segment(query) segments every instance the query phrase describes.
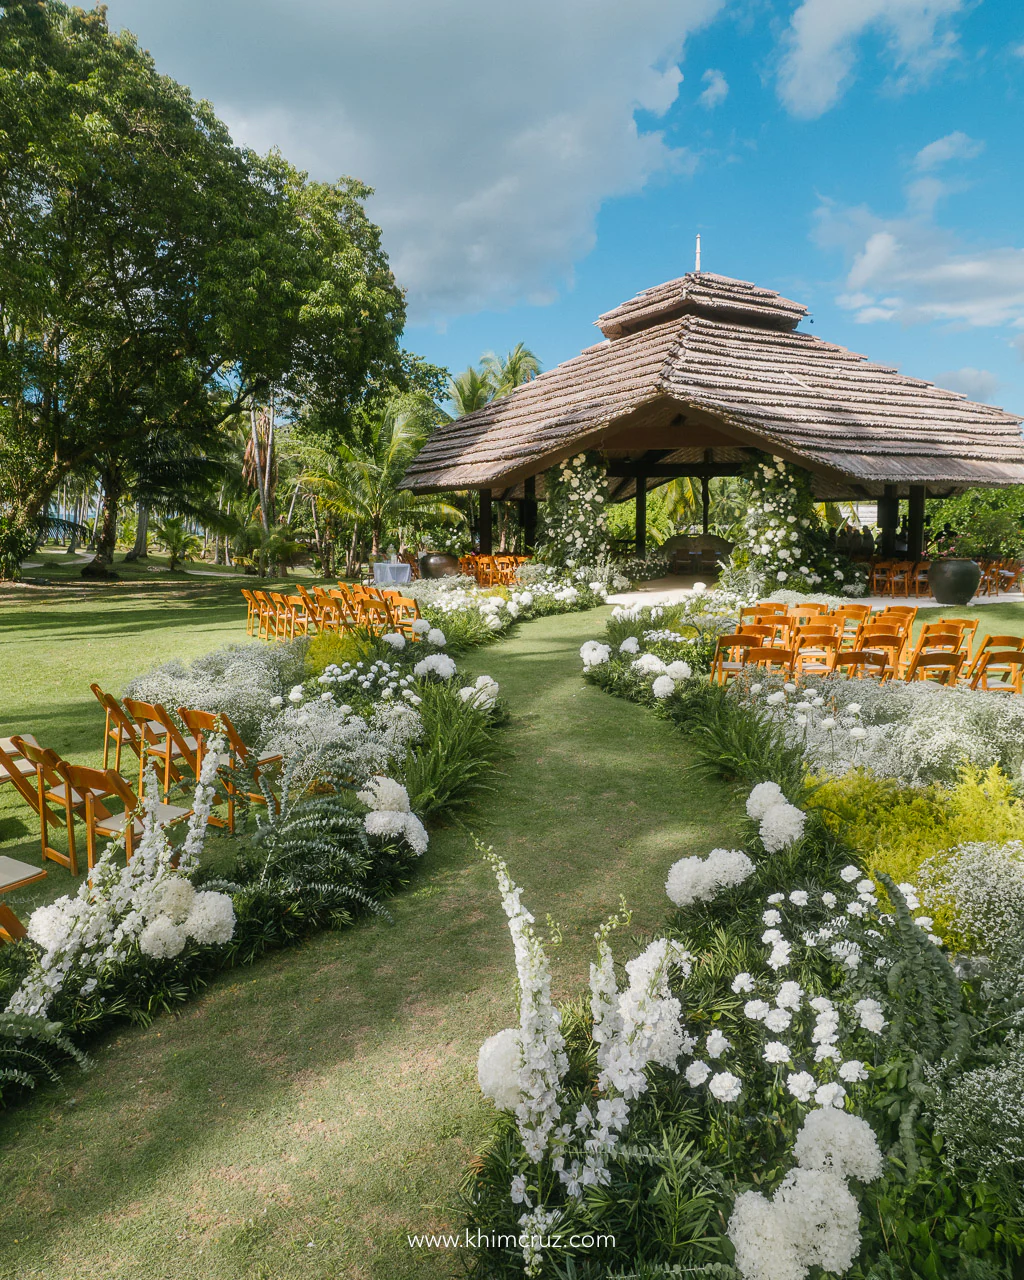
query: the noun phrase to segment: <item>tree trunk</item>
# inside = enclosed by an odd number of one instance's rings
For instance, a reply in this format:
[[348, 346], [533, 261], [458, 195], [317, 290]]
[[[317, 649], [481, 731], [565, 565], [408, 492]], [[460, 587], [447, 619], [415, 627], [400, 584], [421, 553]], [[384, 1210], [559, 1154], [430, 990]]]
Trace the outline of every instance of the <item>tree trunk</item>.
[[98, 505], [94, 537], [96, 553], [93, 560], [82, 567], [81, 577], [93, 579], [108, 579], [117, 577], [111, 569], [116, 542], [118, 505], [120, 493], [119, 481], [111, 469], [102, 473], [103, 499], [102, 506]]
[[140, 502], [137, 506], [137, 524], [134, 545], [125, 557], [125, 562], [133, 562], [141, 558], [148, 558], [148, 531], [149, 509], [147, 504]]

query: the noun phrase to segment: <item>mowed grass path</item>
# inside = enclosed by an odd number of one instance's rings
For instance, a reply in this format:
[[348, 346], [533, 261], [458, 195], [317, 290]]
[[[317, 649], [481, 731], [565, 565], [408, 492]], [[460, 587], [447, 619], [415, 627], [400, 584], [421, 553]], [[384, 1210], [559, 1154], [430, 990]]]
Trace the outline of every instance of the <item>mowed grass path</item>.
[[[99, 1045], [93, 1072], [69, 1079], [69, 1097], [51, 1093], [0, 1117], [0, 1275], [68, 1280], [109, 1280], [113, 1277], [227, 1280], [446, 1277], [461, 1273], [456, 1253], [409, 1248], [407, 1233], [459, 1226], [458, 1188], [472, 1154], [487, 1133], [489, 1108], [475, 1086], [476, 1051], [482, 1039], [516, 1018], [511, 946], [491, 873], [475, 855], [468, 830], [454, 827], [436, 833], [413, 883], [390, 902], [394, 924], [372, 921], [224, 976], [193, 1002], [144, 1030], [128, 1029]], [[600, 631], [606, 611], [525, 623], [513, 638], [473, 654], [464, 665], [497, 678], [513, 713], [493, 791], [466, 822], [505, 857], [539, 920], [549, 911], [565, 928], [553, 965], [559, 998], [584, 990], [593, 929], [626, 895], [637, 931], [657, 929], [667, 906], [662, 883], [674, 859], [732, 841], [741, 806], [727, 790], [689, 778], [687, 746], [669, 727], [638, 707], [603, 694], [579, 680], [578, 645]], [[115, 687], [154, 658], [222, 643], [238, 633], [214, 617], [204, 638], [201, 604], [180, 613], [171, 603], [151, 631], [121, 638], [118, 618], [94, 623], [91, 653], [52, 694], [40, 678], [23, 702], [56, 732], [81, 700], [79, 683], [99, 676]], [[56, 624], [34, 658], [40, 672], [71, 641]]]

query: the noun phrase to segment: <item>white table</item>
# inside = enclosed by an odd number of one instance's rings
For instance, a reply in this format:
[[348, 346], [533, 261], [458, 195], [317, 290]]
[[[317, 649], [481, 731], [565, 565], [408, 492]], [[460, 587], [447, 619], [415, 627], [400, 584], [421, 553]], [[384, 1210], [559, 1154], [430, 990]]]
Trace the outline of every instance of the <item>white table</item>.
[[373, 565], [374, 583], [379, 586], [393, 586], [405, 584], [411, 581], [412, 575], [411, 565], [401, 562], [378, 562]]

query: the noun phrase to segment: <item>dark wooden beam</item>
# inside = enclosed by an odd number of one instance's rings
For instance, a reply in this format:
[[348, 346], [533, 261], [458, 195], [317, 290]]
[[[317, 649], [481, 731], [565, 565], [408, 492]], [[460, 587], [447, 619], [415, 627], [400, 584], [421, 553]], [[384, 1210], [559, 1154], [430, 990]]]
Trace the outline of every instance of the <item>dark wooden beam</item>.
[[489, 488], [479, 490], [479, 550], [482, 555], [492, 555], [492, 492]]
[[709, 485], [709, 478], [702, 475], [701, 480], [702, 512], [702, 530], [705, 537], [709, 532], [709, 504], [710, 500]]
[[534, 550], [536, 539], [538, 509], [536, 495], [536, 476], [529, 476], [524, 481], [524, 497], [521, 513], [524, 541], [524, 550], [529, 553]]
[[641, 475], [637, 479], [636, 497], [635, 546], [635, 555], [641, 560], [646, 558], [646, 504], [647, 498], [646, 477]]
[[877, 499], [877, 518], [881, 533], [879, 551], [884, 558], [894, 557], [896, 532], [899, 521], [899, 499], [894, 485], [885, 485], [883, 495]]
[[925, 525], [925, 487], [921, 485], [910, 485], [909, 490], [908, 515], [908, 537], [907, 560], [917, 561], [922, 558], [924, 547]]
[[608, 462], [607, 473], [610, 477], [655, 478], [701, 477], [731, 476], [741, 474], [742, 463], [653, 463], [616, 460]]

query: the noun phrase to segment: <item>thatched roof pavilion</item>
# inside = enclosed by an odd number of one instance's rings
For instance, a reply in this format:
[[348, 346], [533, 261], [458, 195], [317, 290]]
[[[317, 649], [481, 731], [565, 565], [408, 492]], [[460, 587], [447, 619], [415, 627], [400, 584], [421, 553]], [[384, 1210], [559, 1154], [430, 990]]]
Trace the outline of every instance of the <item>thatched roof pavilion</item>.
[[437, 430], [407, 472], [404, 485], [419, 492], [459, 489], [480, 490], [482, 529], [491, 498], [534, 501], [537, 474], [583, 450], [596, 450], [607, 459], [613, 501], [638, 496], [638, 552], [643, 552], [642, 523], [647, 490], [678, 476], [708, 477], [738, 473], [751, 451], [764, 450], [809, 470], [819, 499], [877, 499], [883, 531], [896, 528], [899, 497], [910, 498], [911, 555], [920, 552], [926, 495], [943, 496], [971, 487], [1024, 484], [1024, 444], [1019, 417], [897, 372], [797, 328], [808, 309], [774, 292], [716, 274], [695, 272], [645, 291], [598, 318], [604, 340], [500, 399]]

